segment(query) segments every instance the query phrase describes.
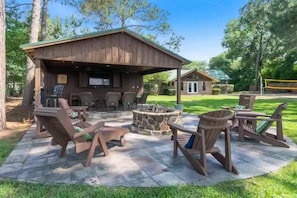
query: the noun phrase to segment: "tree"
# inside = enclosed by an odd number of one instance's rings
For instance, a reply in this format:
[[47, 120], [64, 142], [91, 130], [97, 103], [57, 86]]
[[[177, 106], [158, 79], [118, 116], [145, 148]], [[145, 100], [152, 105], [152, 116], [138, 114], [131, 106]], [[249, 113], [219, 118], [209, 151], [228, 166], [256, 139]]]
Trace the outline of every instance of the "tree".
[[144, 82], [147, 83], [152, 83], [157, 84], [166, 83], [168, 82], [169, 74], [168, 72], [160, 72], [158, 73], [145, 75], [144, 78]]
[[159, 73], [145, 75], [143, 80], [144, 82], [144, 86], [145, 90], [150, 91], [152, 94], [157, 95], [159, 94], [160, 89], [159, 89], [163, 83], [167, 84], [169, 76], [169, 73], [167, 72], [157, 72]]
[[162, 45], [174, 51], [178, 51], [183, 37], [176, 35], [170, 27], [169, 23], [167, 22], [169, 13], [159, 8], [155, 4], [151, 3], [146, 0], [86, 0], [79, 2], [81, 12], [87, 16], [92, 17], [97, 24], [95, 28], [99, 30], [104, 30], [108, 29], [121, 27], [122, 28], [129, 28], [155, 41], [161, 35], [164, 37], [170, 36], [166, 41], [166, 38]]
[[212, 69], [221, 70], [225, 73], [229, 75], [231, 71], [231, 60], [227, 58], [227, 52], [224, 52], [216, 56], [211, 58], [209, 62], [209, 69]]
[[[34, 85], [35, 67], [35, 65], [29, 57], [27, 59], [27, 64], [26, 77], [24, 93], [22, 105], [26, 108], [30, 109], [32, 105]], [[32, 15], [32, 20], [31, 24], [30, 31], [29, 43], [37, 42], [38, 40], [38, 36], [40, 25], [40, 14], [41, 10], [40, 5], [40, 0], [34, 0], [33, 2]]]
[[195, 69], [202, 70], [202, 71], [206, 70], [206, 69], [208, 65], [206, 61], [190, 61], [192, 62], [186, 65], [183, 65], [182, 69]]
[[[243, 77], [247, 83], [251, 84], [254, 83], [256, 89], [258, 89], [259, 81], [259, 71], [263, 66], [267, 60], [279, 55], [279, 50], [278, 46], [280, 42], [269, 30], [270, 24], [271, 23], [270, 16], [270, 0], [250, 0], [241, 10], [241, 15], [239, 19], [233, 20], [228, 23], [225, 32], [225, 36], [223, 42], [223, 46], [228, 49], [228, 57], [236, 61], [239, 57], [241, 61], [240, 67], [241, 71], [247, 73], [242, 73]], [[250, 74], [254, 73], [254, 75]]]
[[48, 0], [43, 0], [42, 8], [41, 13], [41, 40], [46, 40], [46, 36], [47, 22], [48, 6]]
[[66, 17], [63, 22], [60, 17], [56, 17], [53, 19], [48, 18], [47, 21], [47, 34], [46, 34], [48, 39], [57, 39], [63, 37], [74, 36], [80, 33], [86, 34], [84, 33], [88, 33], [91, 31], [87, 28], [81, 28], [83, 22], [81, 19], [77, 19], [74, 15], [69, 16], [71, 17]]
[[0, 85], [0, 130], [2, 130], [6, 128], [6, 113], [5, 104], [6, 76], [6, 56], [5, 37], [5, 2], [4, 0], [0, 0], [0, 80], [1, 78]]
[[297, 24], [296, 26], [297, 20], [297, 1], [293, 0], [273, 0], [275, 1], [271, 1], [270, 6], [269, 14], [270, 20], [269, 26], [272, 33], [273, 34], [282, 41], [280, 47], [284, 49], [285, 52], [297, 50]]
[[261, 74], [264, 77], [262, 78], [279, 79], [290, 79], [294, 80], [297, 79], [297, 61], [296, 63], [297, 57], [297, 51], [290, 51], [292, 52], [288, 52], [283, 58], [276, 58], [271, 61], [265, 65], [266, 66], [262, 69]]
[[[28, 23], [21, 21], [22, 13], [19, 9], [19, 7], [14, 7], [10, 9], [6, 9], [6, 57], [7, 61], [6, 66], [7, 94], [9, 90], [11, 95], [18, 95], [22, 94], [22, 89], [24, 86], [26, 66], [26, 56], [23, 50], [19, 47], [21, 43], [28, 43]], [[17, 94], [16, 91], [20, 91]]]
[[[247, 4], [241, 9], [241, 16], [237, 19], [230, 21], [227, 25], [223, 42], [223, 46], [228, 49], [227, 56], [231, 61], [232, 72], [230, 76], [233, 80], [236, 79], [242, 82], [240, 87], [245, 87], [254, 82], [256, 87], [258, 87], [259, 73], [264, 77], [283, 79], [296, 79], [296, 72], [297, 68], [295, 65], [297, 58], [296, 54], [297, 52], [297, 25], [297, 1], [293, 0], [249, 0]], [[240, 64], [235, 68], [233, 68], [233, 60], [240, 60]], [[235, 85], [235, 89], [238, 84], [237, 82]], [[251, 75], [254, 71], [255, 75]], [[241, 75], [241, 79], [237, 78]]]

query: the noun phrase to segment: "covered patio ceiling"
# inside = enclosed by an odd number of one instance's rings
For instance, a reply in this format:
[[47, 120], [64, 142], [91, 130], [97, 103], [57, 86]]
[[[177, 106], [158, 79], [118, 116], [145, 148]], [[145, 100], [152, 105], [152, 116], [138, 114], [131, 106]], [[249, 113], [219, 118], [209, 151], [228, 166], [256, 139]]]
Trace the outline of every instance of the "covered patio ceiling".
[[71, 71], [75, 70], [79, 71], [96, 72], [98, 71], [103, 72], [114, 72], [114, 71], [128, 74], [131, 73], [138, 73], [142, 75], [150, 74], [165, 71], [171, 70], [171, 68], [163, 67], [145, 66], [131, 65], [127, 65], [105, 64], [93, 63], [81, 62], [65, 61], [59, 60], [43, 60], [46, 71], [50, 72], [52, 71], [56, 71], [58, 70], [68, 72], [66, 71]]

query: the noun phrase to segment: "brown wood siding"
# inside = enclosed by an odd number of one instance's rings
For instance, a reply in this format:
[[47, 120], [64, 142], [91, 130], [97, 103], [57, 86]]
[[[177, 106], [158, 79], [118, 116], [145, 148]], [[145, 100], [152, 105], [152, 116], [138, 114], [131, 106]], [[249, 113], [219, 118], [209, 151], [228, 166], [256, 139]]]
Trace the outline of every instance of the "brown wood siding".
[[104, 36], [66, 43], [45, 47], [35, 49], [35, 58], [39, 59], [52, 60], [59, 60], [79, 62], [84, 62], [108, 64], [121, 64], [125, 65], [148, 66], [152, 66], [170, 68], [180, 68], [182, 64], [181, 61], [151, 46], [144, 42], [124, 33], [117, 33]]

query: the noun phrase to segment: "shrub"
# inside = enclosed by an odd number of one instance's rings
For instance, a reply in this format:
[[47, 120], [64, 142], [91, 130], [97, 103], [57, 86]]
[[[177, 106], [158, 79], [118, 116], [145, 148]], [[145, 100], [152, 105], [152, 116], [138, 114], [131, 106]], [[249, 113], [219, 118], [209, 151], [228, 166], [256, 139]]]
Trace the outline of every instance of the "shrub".
[[169, 95], [170, 96], [176, 95], [176, 89], [165, 89], [164, 92], [165, 95]]
[[150, 93], [151, 88], [151, 84], [149, 83], [144, 83], [144, 92]]
[[219, 95], [221, 93], [221, 89], [219, 88], [213, 88], [212, 93], [214, 95]]
[[153, 84], [153, 85], [150, 90], [150, 93], [153, 95], [158, 95], [159, 93], [159, 88], [158, 84]]
[[232, 93], [234, 89], [234, 85], [232, 84], [216, 84], [212, 86], [214, 87], [212, 88], [217, 88], [221, 89], [221, 92], [219, 92], [223, 94]]

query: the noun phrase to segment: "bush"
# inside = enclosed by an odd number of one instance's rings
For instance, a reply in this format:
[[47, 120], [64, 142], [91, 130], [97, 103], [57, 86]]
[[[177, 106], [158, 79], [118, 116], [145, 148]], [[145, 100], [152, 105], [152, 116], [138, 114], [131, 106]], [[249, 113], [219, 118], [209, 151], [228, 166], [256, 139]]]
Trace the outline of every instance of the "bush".
[[234, 85], [232, 84], [217, 84], [213, 85], [213, 88], [218, 88], [222, 91], [220, 93], [224, 94], [231, 93], [232, 93], [234, 89]]
[[176, 89], [165, 89], [164, 92], [165, 95], [169, 95], [170, 96], [176, 95]]
[[149, 83], [144, 83], [144, 92], [150, 93], [151, 88], [151, 84]]
[[221, 93], [221, 89], [219, 88], [213, 88], [212, 93], [214, 95], [219, 95]]
[[234, 84], [227, 84], [227, 93], [232, 93], [234, 90]]
[[150, 90], [150, 93], [153, 95], [158, 95], [159, 93], [159, 88], [158, 84], [153, 84], [153, 85]]

